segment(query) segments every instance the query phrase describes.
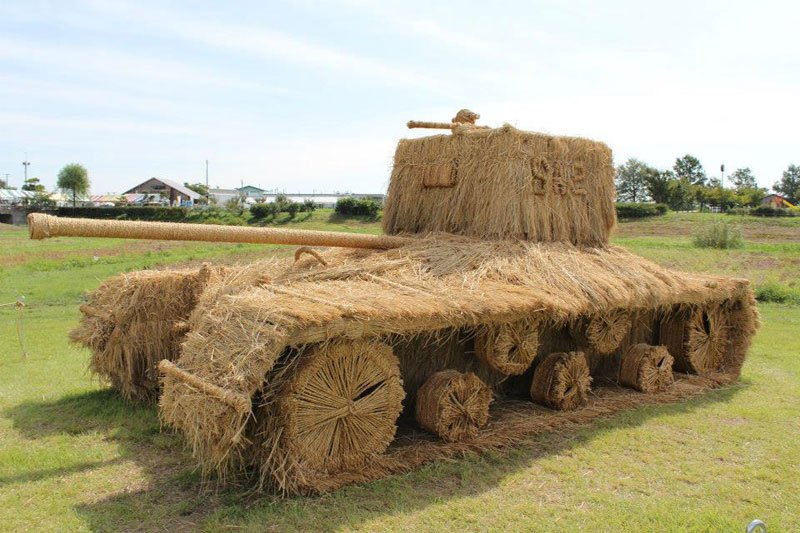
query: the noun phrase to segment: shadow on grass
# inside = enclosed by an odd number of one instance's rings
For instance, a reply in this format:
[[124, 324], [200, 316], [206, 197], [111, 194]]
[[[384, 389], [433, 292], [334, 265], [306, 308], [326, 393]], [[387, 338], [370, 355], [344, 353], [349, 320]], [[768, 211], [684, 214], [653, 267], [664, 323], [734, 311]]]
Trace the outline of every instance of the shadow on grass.
[[[447, 500], [474, 496], [495, 488], [503, 479], [540, 459], [582, 446], [609, 431], [636, 427], [655, 417], [678, 415], [730, 400], [749, 384], [741, 384], [714, 391], [678, 403], [647, 406], [617, 414], [580, 427], [539, 434], [514, 450], [468, 457], [458, 461], [435, 462], [409, 473], [362, 485], [347, 487], [331, 494], [317, 497], [283, 499], [251, 493], [250, 487], [231, 488], [216, 493], [201, 482], [179, 436], [161, 432], [155, 407], [125, 403], [112, 391], [102, 391], [67, 397], [55, 402], [27, 402], [5, 412], [24, 436], [33, 439], [58, 433], [78, 434], [90, 431], [105, 433], [120, 444], [122, 460], [134, 461], [148, 479], [147, 489], [124, 493], [76, 508], [91, 529], [157, 529], [248, 527], [263, 529], [267, 524], [277, 529], [335, 529], [341, 527], [354, 527], [382, 516], [418, 511]], [[46, 476], [66, 474], [54, 471], [29, 474], [2, 482], [35, 480]], [[79, 465], [70, 468], [73, 473], [102, 466], [103, 462], [92, 465]]]

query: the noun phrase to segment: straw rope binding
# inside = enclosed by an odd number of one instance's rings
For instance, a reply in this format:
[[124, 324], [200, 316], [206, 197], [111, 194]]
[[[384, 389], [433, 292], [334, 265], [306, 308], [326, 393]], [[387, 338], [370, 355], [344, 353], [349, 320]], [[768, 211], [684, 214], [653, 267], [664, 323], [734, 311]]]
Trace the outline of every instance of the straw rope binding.
[[551, 408], [559, 410], [573, 410], [586, 403], [592, 380], [584, 354], [580, 352], [558, 352], [550, 354], [542, 360], [536, 368], [530, 390], [531, 398], [536, 402]]
[[474, 438], [478, 435], [479, 429], [485, 426], [489, 419], [489, 407], [492, 400], [492, 393], [489, 387], [473, 373], [462, 373], [455, 370], [446, 370], [433, 374], [417, 392], [416, 405], [416, 418], [419, 425], [448, 442], [455, 442]]
[[664, 390], [672, 384], [674, 380], [672, 371], [673, 359], [665, 346], [655, 346], [642, 343], [631, 346], [622, 357], [619, 374], [619, 381], [621, 385], [627, 386], [645, 393], [655, 393]]

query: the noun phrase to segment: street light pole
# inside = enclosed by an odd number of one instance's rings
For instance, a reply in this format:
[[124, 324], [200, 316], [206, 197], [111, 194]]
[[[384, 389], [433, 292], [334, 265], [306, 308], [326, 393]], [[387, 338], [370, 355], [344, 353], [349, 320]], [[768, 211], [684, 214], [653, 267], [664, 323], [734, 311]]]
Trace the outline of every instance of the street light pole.
[[23, 186], [26, 184], [27, 180], [27, 170], [31, 163], [27, 160], [27, 156], [26, 155], [25, 161], [22, 162], [24, 169], [24, 179]]

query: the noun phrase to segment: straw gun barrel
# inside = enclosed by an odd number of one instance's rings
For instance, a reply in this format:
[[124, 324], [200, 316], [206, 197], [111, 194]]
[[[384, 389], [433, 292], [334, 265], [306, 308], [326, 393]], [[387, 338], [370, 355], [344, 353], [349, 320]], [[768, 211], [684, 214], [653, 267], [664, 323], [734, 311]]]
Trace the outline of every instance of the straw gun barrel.
[[57, 217], [34, 212], [27, 217], [31, 239], [41, 239], [60, 236], [117, 238], [238, 243], [273, 244], [341, 247], [352, 248], [385, 249], [399, 248], [411, 240], [403, 237], [306, 230], [294, 230], [181, 223], [101, 220]]

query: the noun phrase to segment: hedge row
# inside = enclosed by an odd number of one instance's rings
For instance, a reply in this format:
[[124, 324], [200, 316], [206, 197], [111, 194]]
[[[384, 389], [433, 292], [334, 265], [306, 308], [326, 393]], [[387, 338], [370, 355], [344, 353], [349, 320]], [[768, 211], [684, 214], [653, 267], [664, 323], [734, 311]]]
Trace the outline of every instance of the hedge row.
[[628, 219], [643, 218], [664, 215], [668, 210], [668, 205], [661, 203], [616, 203], [617, 217], [621, 219]]
[[348, 197], [338, 199], [335, 207], [335, 211], [338, 215], [345, 216], [362, 216], [375, 218], [381, 209], [381, 204], [371, 199], [365, 198], [359, 199]]
[[773, 217], [793, 217], [800, 216], [800, 211], [794, 209], [782, 208], [776, 208], [769, 206], [760, 206], [749, 211], [749, 214], [754, 216]]
[[117, 206], [115, 207], [60, 207], [55, 210], [55, 215], [65, 217], [123, 220], [132, 220], [174, 222], [209, 223], [242, 225], [246, 222], [241, 215], [219, 207], [196, 208], [176, 207], [144, 206]]

